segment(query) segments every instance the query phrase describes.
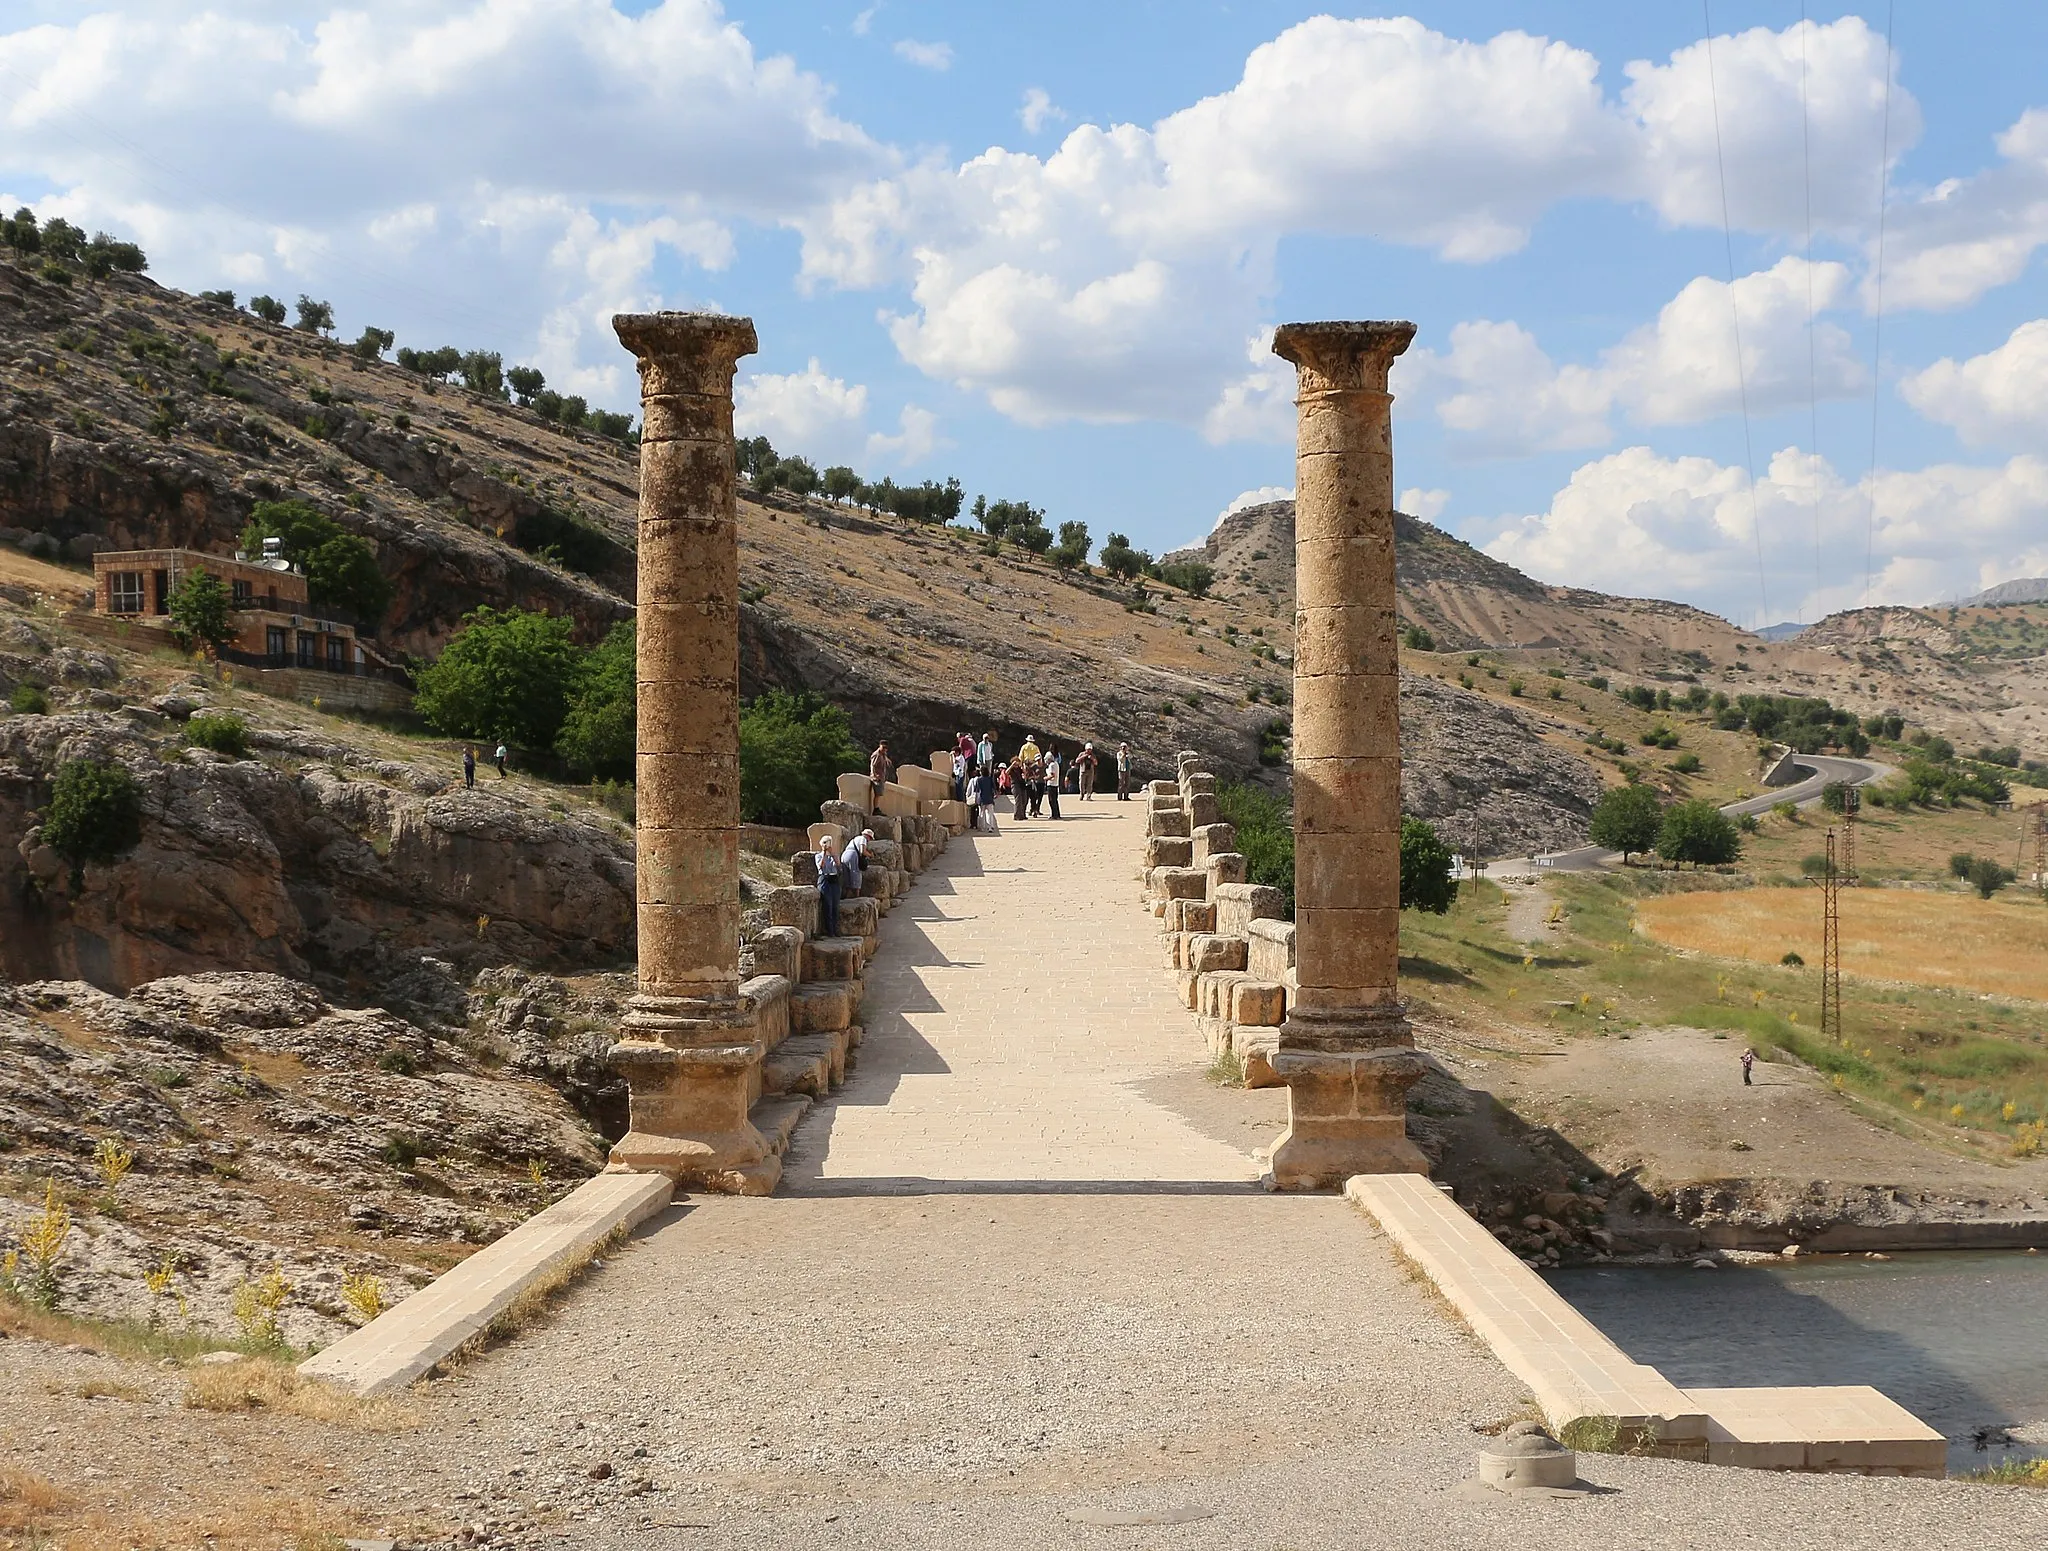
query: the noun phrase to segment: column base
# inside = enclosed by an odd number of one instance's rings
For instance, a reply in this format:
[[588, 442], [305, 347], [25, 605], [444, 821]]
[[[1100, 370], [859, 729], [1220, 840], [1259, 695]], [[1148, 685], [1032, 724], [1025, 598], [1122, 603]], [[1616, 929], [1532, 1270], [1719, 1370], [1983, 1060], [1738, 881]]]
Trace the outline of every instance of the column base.
[[1270, 1155], [1268, 1184], [1279, 1191], [1339, 1188], [1354, 1174], [1429, 1173], [1427, 1158], [1406, 1136], [1406, 1094], [1427, 1070], [1398, 1007], [1356, 1013], [1347, 1022], [1328, 1017], [1301, 1019], [1290, 1016], [1270, 1061], [1276, 1075], [1289, 1086], [1289, 1125]]
[[666, 1174], [680, 1186], [733, 1194], [766, 1195], [778, 1184], [782, 1162], [748, 1117], [760, 1094], [763, 1047], [755, 1036], [754, 1008], [746, 999], [689, 999], [636, 995], [622, 1024], [622, 1039], [609, 1050], [610, 1064], [626, 1078], [630, 1094], [630, 1130], [610, 1151], [613, 1167]]

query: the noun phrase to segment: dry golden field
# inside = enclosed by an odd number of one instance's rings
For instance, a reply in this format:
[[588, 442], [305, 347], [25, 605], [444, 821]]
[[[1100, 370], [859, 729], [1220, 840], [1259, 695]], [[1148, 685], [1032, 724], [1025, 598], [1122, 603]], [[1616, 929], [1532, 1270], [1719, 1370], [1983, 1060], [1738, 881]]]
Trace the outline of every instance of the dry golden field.
[[[1987, 901], [1961, 893], [1890, 889], [1847, 889], [1840, 894], [1843, 974], [1964, 991], [2048, 1001], [2048, 905], [2026, 892]], [[1822, 892], [1817, 888], [1769, 888], [1677, 894], [1639, 901], [1636, 913], [1641, 930], [1661, 944], [1723, 957], [1775, 964], [1790, 950], [1818, 969], [1822, 946]]]

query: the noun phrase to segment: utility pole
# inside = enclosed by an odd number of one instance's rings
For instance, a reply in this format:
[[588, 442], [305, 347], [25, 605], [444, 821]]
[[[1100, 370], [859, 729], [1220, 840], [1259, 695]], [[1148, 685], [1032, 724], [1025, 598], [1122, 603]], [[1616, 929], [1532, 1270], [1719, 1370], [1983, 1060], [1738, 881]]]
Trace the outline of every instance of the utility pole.
[[1479, 853], [1480, 835], [1480, 817], [1479, 800], [1475, 798], [1472, 819], [1470, 858], [1470, 866], [1472, 877], [1472, 891], [1475, 903], [1479, 895], [1481, 862]]
[[1842, 880], [1845, 885], [1853, 887], [1859, 883], [1856, 858], [1856, 824], [1860, 806], [1860, 790], [1852, 785], [1845, 788], [1842, 834]]
[[1823, 877], [1824, 915], [1822, 978], [1821, 1035], [1824, 1040], [1831, 1039], [1839, 1043], [1843, 1040], [1841, 1011], [1839, 919], [1838, 895], [1840, 876], [1837, 871], [1837, 836], [1831, 828], [1826, 837], [1826, 863]]
[[2041, 893], [2044, 899], [2048, 899], [2048, 801], [2033, 806], [2034, 870], [2034, 880], [2037, 891]]

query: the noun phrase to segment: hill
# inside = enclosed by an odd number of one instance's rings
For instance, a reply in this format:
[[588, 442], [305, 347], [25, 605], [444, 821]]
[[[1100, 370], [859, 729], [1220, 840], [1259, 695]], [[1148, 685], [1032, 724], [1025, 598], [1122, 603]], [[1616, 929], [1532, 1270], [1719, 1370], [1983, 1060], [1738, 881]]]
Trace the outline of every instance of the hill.
[[[2048, 606], [2023, 604], [1938, 610], [1887, 608], [1843, 612], [1789, 635], [1748, 632], [1695, 607], [1652, 598], [1621, 597], [1537, 581], [1422, 520], [1396, 513], [1401, 617], [1431, 633], [1440, 651], [1486, 651], [1531, 669], [1626, 675], [1651, 684], [1698, 682], [1736, 693], [1818, 695], [1863, 715], [1898, 714], [1965, 747], [2016, 745], [2032, 758], [2048, 757]], [[1165, 557], [1211, 564], [1218, 598], [1283, 612], [1292, 606], [1294, 509], [1291, 500], [1249, 507], [1224, 518], [1203, 542]]]
[[1962, 607], [2048, 602], [2048, 576], [2008, 580], [1960, 601]]

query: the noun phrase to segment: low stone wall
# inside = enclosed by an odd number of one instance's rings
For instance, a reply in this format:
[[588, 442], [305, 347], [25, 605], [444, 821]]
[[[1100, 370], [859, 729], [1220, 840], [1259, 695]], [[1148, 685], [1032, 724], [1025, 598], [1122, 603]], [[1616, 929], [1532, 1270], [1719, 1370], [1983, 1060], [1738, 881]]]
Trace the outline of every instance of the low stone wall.
[[1270, 1059], [1297, 986], [1294, 924], [1281, 919], [1285, 900], [1278, 888], [1248, 883], [1245, 857], [1235, 850], [1235, 829], [1220, 819], [1214, 774], [1200, 769], [1199, 755], [1186, 750], [1178, 756], [1178, 779], [1153, 781], [1145, 788], [1146, 832], [1141, 869], [1145, 901], [1166, 934], [1167, 954], [1183, 1004], [1195, 1013], [1213, 1057], [1240, 1062], [1247, 1087], [1278, 1086]]

